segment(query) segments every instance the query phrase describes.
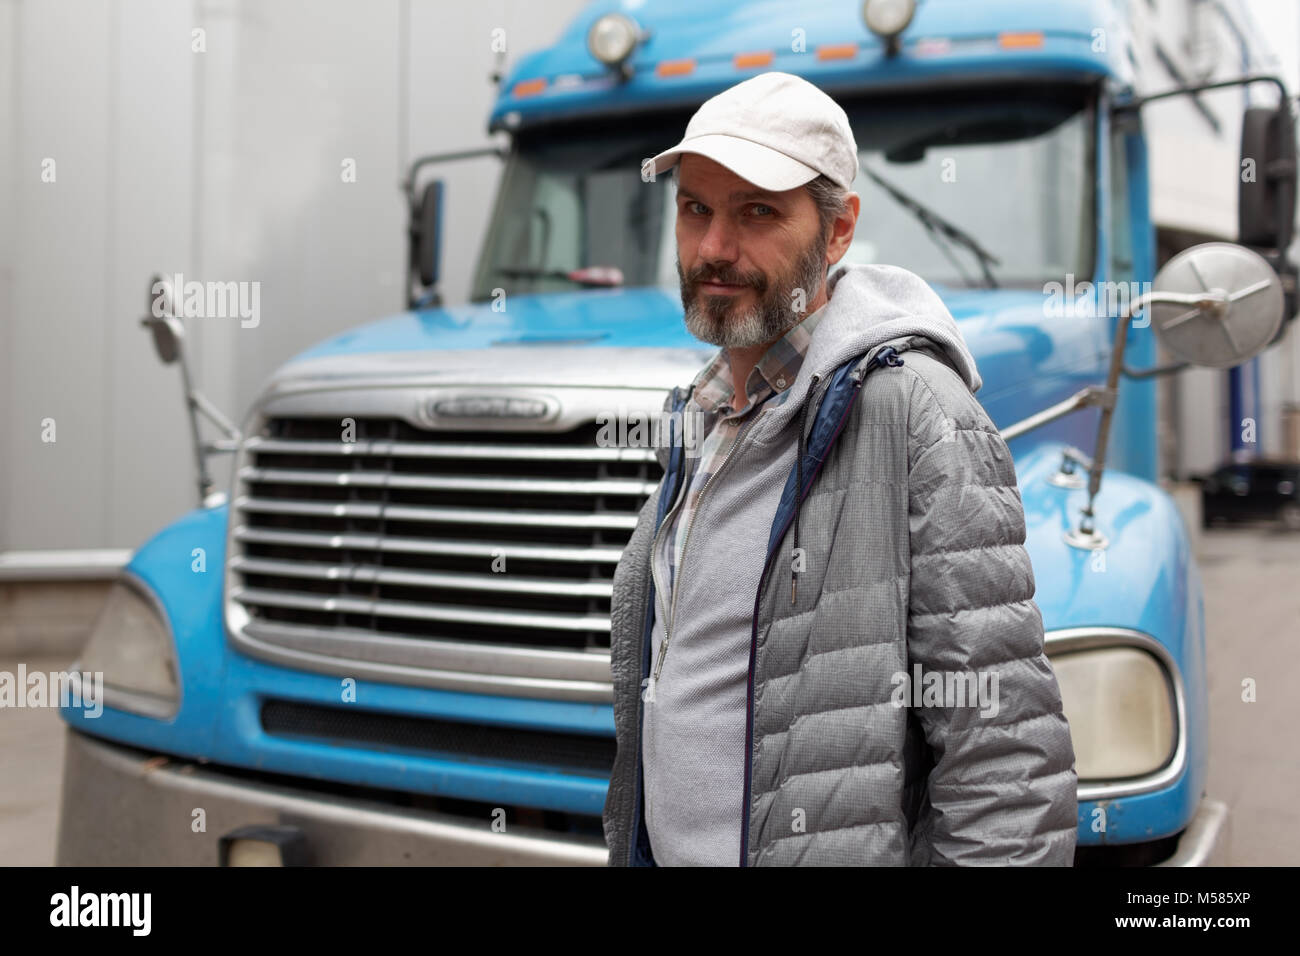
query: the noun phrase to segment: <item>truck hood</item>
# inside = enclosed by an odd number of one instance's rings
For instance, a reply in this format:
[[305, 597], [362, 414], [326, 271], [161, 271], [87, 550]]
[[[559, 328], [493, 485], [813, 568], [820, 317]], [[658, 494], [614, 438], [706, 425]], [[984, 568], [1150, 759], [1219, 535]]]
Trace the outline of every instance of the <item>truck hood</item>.
[[509, 296], [499, 312], [489, 302], [480, 302], [408, 312], [379, 320], [325, 340], [294, 358], [294, 362], [361, 353], [394, 351], [443, 350], [455, 351], [521, 347], [561, 346], [568, 348], [635, 347], [704, 347], [684, 329], [680, 297], [675, 289], [642, 287]]
[[[413, 378], [432, 384], [489, 384], [509, 379], [511, 384], [667, 388], [682, 375], [689, 376], [707, 361], [713, 350], [686, 332], [679, 293], [674, 289], [642, 287], [510, 296], [500, 311], [487, 302], [412, 311], [381, 319], [324, 340], [283, 365], [268, 384], [268, 390], [303, 381], [326, 384], [343, 380]], [[623, 349], [635, 349], [634, 357], [610, 354]]]
[[[326, 383], [347, 379], [410, 377], [434, 384], [493, 383], [509, 377], [513, 384], [619, 386], [666, 389], [690, 381], [718, 351], [687, 333], [677, 288], [639, 287], [509, 297], [503, 310], [495, 311], [490, 303], [473, 303], [407, 312], [381, 319], [328, 338], [292, 359], [275, 373], [268, 387], [305, 380]], [[1095, 375], [1104, 367], [1105, 339], [1093, 322], [1044, 320], [1044, 294], [1026, 290], [959, 290], [927, 285], [909, 271], [879, 266], [853, 266], [855, 294], [866, 276], [903, 282], [906, 298], [923, 297], [926, 313], [943, 314], [944, 334], [957, 350], [969, 386], [979, 388], [982, 403], [1031, 382], [1054, 395], [1063, 386]], [[902, 317], [873, 312], [871, 337], [880, 335], [882, 322], [893, 324]], [[622, 357], [608, 353], [625, 348], [636, 352]]]

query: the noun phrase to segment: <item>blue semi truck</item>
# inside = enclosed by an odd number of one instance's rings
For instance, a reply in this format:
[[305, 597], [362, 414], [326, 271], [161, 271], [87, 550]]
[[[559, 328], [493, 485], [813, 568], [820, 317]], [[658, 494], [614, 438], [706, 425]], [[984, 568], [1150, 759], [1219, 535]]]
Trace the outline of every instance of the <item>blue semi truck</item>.
[[[411, 215], [406, 310], [315, 345], [278, 370], [236, 427], [190, 387], [180, 320], [163, 308], [147, 319], [163, 360], [181, 362], [195, 430], [201, 504], [140, 547], [119, 579], [75, 669], [104, 674], [103, 714], [66, 706], [67, 744], [57, 861], [72, 864], [606, 864], [601, 817], [614, 747], [609, 651], [611, 581], [620, 553], [663, 469], [655, 448], [597, 441], [603, 415], [658, 415], [666, 390], [689, 381], [714, 353], [684, 331], [675, 260], [673, 182], [643, 179], [640, 162], [678, 140], [692, 111], [710, 95], [765, 69], [798, 73], [833, 94], [850, 116], [860, 150], [862, 214], [847, 262], [887, 262], [914, 270], [935, 287], [960, 325], [986, 383], [978, 396], [1007, 439], [1016, 461], [1048, 652], [1058, 675], [1078, 757], [1078, 865], [1196, 865], [1225, 858], [1227, 809], [1207, 792], [1206, 630], [1198, 572], [1177, 507], [1157, 482], [1156, 381], [1191, 364], [1231, 367], [1266, 349], [1295, 310], [1295, 266], [1286, 259], [1295, 211], [1295, 130], [1284, 88], [1258, 74], [1239, 34], [1240, 78], [1141, 72], [1160, 52], [1149, 3], [866, 0], [805, 5], [783, 18], [768, 3], [598, 0], [580, 13], [551, 46], [521, 58], [501, 86], [488, 128], [507, 137], [500, 184], [467, 304], [443, 306], [438, 289], [445, 187], [429, 171], [472, 150], [417, 159], [404, 186]], [[1180, 99], [1204, 110], [1204, 93], [1236, 84], [1251, 94], [1220, 183], [1239, 198], [1237, 229], [1157, 228], [1148, 155], [1151, 103]], [[209, 452], [235, 455], [232, 487], [215, 490], [204, 463]], [[224, 436], [199, 443], [198, 416], [216, 420]], [[1238, 149], [1259, 177], [1238, 177]]]

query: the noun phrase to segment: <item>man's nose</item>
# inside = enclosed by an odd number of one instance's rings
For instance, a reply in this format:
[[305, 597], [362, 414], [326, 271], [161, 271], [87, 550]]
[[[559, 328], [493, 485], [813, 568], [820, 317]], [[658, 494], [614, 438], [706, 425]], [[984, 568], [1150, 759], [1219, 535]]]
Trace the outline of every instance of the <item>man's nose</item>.
[[721, 261], [733, 263], [738, 259], [739, 253], [736, 230], [728, 217], [715, 214], [710, 217], [706, 232], [698, 247], [697, 252], [700, 258], [709, 261]]

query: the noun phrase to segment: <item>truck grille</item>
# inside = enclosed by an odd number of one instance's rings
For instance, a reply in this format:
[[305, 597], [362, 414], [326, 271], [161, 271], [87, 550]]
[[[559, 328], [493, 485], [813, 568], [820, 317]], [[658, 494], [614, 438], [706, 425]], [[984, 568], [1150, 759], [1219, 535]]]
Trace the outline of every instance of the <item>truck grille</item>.
[[652, 448], [598, 447], [595, 421], [566, 432], [427, 431], [398, 418], [356, 418], [354, 440], [342, 441], [339, 418], [275, 417], [244, 444], [232, 512], [229, 600], [243, 609], [238, 631], [262, 644], [393, 668], [392, 679], [403, 681], [414, 669], [489, 674], [523, 682], [515, 692], [528, 693], [529, 682], [563, 679], [607, 684], [613, 571], [645, 501], [662, 474]]

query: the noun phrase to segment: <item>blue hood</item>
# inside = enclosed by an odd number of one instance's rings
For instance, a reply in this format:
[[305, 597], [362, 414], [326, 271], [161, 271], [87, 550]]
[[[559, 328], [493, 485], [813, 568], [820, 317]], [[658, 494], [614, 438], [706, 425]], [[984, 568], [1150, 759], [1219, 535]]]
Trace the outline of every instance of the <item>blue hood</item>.
[[682, 307], [678, 291], [658, 288], [624, 288], [508, 297], [506, 311], [494, 311], [491, 303], [475, 303], [409, 312], [379, 320], [325, 340], [295, 357], [295, 361], [362, 353], [431, 350], [474, 350], [500, 346], [646, 347], [661, 348], [683, 347], [697, 349], [704, 347], [684, 328]]
[[[490, 303], [473, 303], [404, 313], [369, 323], [321, 342], [282, 366], [275, 378], [308, 375], [324, 364], [346, 369], [350, 357], [387, 354], [398, 361], [385, 364], [383, 374], [394, 374], [396, 366], [407, 372], [423, 366], [418, 353], [430, 352], [429, 370], [447, 369], [436, 353], [475, 352], [475, 361], [455, 362], [457, 371], [472, 377], [501, 366], [518, 367], [535, 355], [532, 371], [542, 373], [533, 384], [546, 380], [556, 364], [572, 365], [575, 349], [592, 349], [588, 384], [626, 384], [669, 389], [702, 368], [717, 351], [686, 332], [679, 291], [658, 286], [511, 296], [504, 311], [494, 311]], [[978, 397], [999, 427], [1061, 399], [1104, 373], [1108, 347], [1105, 322], [1045, 318], [1043, 293], [1032, 290], [962, 290], [931, 287], [954, 320], [984, 382]], [[627, 360], [602, 361], [600, 353], [609, 348], [646, 348], [647, 353], [633, 381], [626, 380]], [[1074, 441], [1062, 431], [1057, 438]], [[499, 364], [491, 355], [500, 350]]]
[[[679, 292], [674, 288], [640, 287], [510, 296], [507, 311], [494, 311], [490, 303], [474, 303], [409, 312], [381, 319], [327, 339], [294, 357], [294, 361], [384, 352], [475, 350], [507, 346], [629, 347], [711, 349], [686, 332]], [[1072, 366], [1104, 351], [1104, 343], [1090, 335], [1082, 338], [1087, 322], [1043, 322], [1043, 294], [1030, 290], [954, 290], [932, 285], [960, 329], [984, 376], [996, 393], [1004, 382], [1013, 382], [1030, 370], [1049, 374], [1065, 360]]]

